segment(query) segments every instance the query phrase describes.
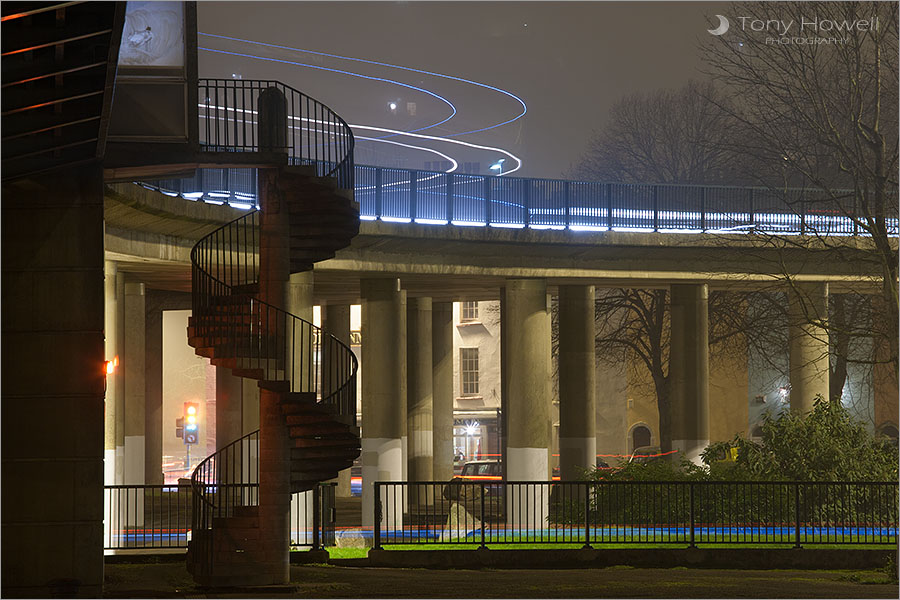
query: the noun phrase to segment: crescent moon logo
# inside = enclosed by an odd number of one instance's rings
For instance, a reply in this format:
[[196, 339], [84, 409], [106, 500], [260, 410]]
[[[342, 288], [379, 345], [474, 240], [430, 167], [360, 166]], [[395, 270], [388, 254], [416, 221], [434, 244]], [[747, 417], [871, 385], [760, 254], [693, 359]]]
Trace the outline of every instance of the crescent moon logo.
[[730, 25], [728, 20], [725, 16], [721, 15], [715, 15], [719, 20], [719, 24], [717, 28], [708, 30], [709, 33], [716, 36], [720, 36], [724, 34], [728, 31]]

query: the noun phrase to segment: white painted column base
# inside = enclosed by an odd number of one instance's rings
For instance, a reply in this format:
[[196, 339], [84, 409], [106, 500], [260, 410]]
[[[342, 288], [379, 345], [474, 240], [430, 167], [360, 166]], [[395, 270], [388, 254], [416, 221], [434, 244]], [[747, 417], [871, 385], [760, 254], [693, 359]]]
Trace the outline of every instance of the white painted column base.
[[[361, 442], [362, 458], [362, 527], [374, 527], [374, 508], [375, 504], [374, 481], [401, 481], [403, 472], [403, 455], [402, 440], [398, 438], [363, 438]], [[385, 497], [389, 490], [382, 491], [382, 522], [392, 529], [402, 526], [403, 505], [399, 489], [395, 497]]]
[[549, 472], [549, 450], [545, 448], [507, 448], [507, 481], [514, 482], [544, 482], [544, 485], [514, 484], [507, 485], [506, 491], [507, 525], [519, 528], [521, 530], [540, 530], [546, 528], [549, 511], [549, 498], [550, 486], [546, 482], [550, 481]]

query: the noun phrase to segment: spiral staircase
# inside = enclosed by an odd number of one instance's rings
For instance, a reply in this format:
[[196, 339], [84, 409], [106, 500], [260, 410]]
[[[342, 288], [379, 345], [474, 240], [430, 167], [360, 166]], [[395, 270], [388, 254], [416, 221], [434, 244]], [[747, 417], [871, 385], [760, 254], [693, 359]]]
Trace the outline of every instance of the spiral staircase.
[[[256, 209], [203, 237], [192, 250], [192, 314], [188, 328], [188, 341], [198, 355], [209, 358], [213, 365], [230, 369], [235, 376], [256, 379], [260, 388], [276, 394], [290, 448], [290, 489], [292, 493], [313, 490], [317, 483], [334, 478], [358, 457], [360, 449], [359, 431], [355, 424], [357, 360], [349, 347], [327, 332], [267, 301], [261, 291], [261, 255], [272, 241], [263, 239], [263, 214]], [[289, 165], [269, 169], [266, 176], [288, 215], [289, 258], [291, 274], [312, 269], [313, 263], [331, 258], [359, 232], [358, 208], [353, 199], [352, 134], [345, 122], [317, 102], [279, 84], [288, 111], [280, 120], [288, 130], [299, 122], [315, 124], [302, 128], [304, 139], [277, 134], [268, 146], [283, 144]], [[188, 552], [188, 568], [198, 583], [207, 586], [258, 585], [273, 582], [263, 566], [268, 558], [259, 519], [259, 430], [236, 440], [201, 462], [192, 474], [192, 534]], [[222, 120], [210, 112], [206, 117], [237, 132], [233, 119], [249, 113], [249, 125], [267, 121], [250, 99], [245, 107], [227, 107], [218, 99], [216, 108], [225, 110]], [[244, 147], [259, 142], [262, 133], [239, 140], [209, 139], [210, 145]], [[273, 88], [270, 81], [255, 87], [257, 95]], [[330, 156], [310, 155], [313, 147], [317, 153], [329, 147]], [[321, 124], [330, 119], [334, 126]]]

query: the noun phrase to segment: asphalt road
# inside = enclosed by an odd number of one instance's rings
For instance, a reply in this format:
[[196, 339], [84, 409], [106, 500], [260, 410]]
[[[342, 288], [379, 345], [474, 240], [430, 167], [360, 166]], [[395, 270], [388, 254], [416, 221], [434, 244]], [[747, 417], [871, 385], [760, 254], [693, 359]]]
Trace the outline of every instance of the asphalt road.
[[876, 571], [787, 571], [674, 569], [642, 569], [626, 567], [568, 570], [437, 570], [319, 566], [291, 566], [292, 584], [285, 586], [208, 591], [195, 586], [183, 563], [162, 564], [107, 564], [104, 598], [898, 598], [898, 584], [889, 584], [884, 573]]

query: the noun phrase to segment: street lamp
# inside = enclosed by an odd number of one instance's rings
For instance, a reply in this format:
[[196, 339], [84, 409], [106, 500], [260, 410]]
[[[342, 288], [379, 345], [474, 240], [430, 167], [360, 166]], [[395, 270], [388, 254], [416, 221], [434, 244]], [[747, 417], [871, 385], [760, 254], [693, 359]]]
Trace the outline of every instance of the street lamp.
[[490, 170], [494, 171], [498, 171], [498, 176], [502, 176], [503, 170], [503, 162], [505, 162], [505, 158], [501, 158], [495, 163], [490, 166]]

